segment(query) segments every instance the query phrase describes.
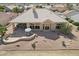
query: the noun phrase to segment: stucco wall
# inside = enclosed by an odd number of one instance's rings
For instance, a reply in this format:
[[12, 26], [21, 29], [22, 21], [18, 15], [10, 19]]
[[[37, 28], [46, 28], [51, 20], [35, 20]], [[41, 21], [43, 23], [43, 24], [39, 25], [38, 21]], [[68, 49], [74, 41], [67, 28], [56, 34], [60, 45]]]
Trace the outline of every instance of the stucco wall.
[[[47, 24], [50, 28], [49, 30], [50, 30], [54, 31], [56, 27], [56, 23], [51, 21], [52, 20], [47, 20], [41, 23], [39, 23], [40, 29], [33, 29], [36, 30], [44, 30], [43, 27], [43, 26]], [[18, 23], [12, 23], [12, 25], [13, 27], [11, 28], [15, 28]], [[26, 23], [27, 25], [25, 26], [30, 27], [30, 23]], [[35, 25], [36, 25], [36, 23], [32, 23]]]

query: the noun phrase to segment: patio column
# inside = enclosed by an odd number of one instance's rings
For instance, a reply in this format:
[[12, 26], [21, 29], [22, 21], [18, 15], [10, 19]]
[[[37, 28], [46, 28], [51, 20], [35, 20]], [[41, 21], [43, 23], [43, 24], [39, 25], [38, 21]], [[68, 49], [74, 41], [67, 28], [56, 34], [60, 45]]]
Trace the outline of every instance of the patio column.
[[30, 24], [28, 22], [27, 24], [27, 28], [30, 28]]
[[16, 26], [16, 25], [17, 24], [13, 23], [12, 22], [13, 30], [15, 30]]
[[56, 27], [56, 23], [53, 23], [51, 26], [51, 30], [54, 31], [55, 31]]
[[40, 30], [43, 30], [43, 24], [41, 22], [40, 26]]

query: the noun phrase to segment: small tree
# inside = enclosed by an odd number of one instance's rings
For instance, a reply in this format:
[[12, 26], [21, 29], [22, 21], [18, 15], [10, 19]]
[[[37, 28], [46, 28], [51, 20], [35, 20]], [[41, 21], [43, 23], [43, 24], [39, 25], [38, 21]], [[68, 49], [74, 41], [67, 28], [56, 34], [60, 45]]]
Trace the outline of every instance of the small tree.
[[79, 22], [74, 22], [72, 23], [76, 26], [79, 26]]
[[14, 7], [12, 10], [12, 12], [19, 13], [21, 13], [25, 10], [22, 8], [18, 7]]
[[5, 6], [1, 6], [0, 4], [0, 12], [4, 12], [5, 8]]
[[74, 21], [69, 18], [65, 18], [68, 22], [73, 23]]
[[73, 5], [68, 3], [67, 6], [68, 9], [71, 10], [73, 9]]
[[4, 26], [0, 25], [0, 32], [1, 38], [1, 42], [3, 42], [3, 37], [5, 33], [7, 30], [8, 29]]
[[67, 35], [68, 34], [72, 31], [72, 26], [68, 24], [63, 24], [61, 27], [60, 31], [65, 34]]
[[70, 18], [66, 17], [65, 19], [68, 21]]
[[74, 21], [70, 19], [71, 20], [67, 20], [71, 23], [75, 22]]

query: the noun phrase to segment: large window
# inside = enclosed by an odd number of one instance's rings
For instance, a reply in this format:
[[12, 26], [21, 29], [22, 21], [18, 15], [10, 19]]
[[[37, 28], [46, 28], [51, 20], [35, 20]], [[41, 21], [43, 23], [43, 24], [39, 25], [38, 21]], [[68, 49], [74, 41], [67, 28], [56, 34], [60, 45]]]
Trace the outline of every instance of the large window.
[[38, 23], [34, 24], [31, 23], [30, 26], [31, 29], [40, 29], [40, 25]]
[[19, 23], [17, 26], [17, 28], [23, 28], [23, 29], [27, 28], [27, 24], [25, 23]]
[[43, 29], [45, 30], [49, 30], [50, 28], [50, 24], [43, 24]]
[[35, 26], [35, 29], [40, 29], [40, 26]]
[[58, 23], [56, 26], [56, 29], [61, 29], [62, 25], [62, 23]]
[[49, 26], [45, 26], [45, 30], [49, 30]]
[[30, 23], [30, 28], [33, 29], [34, 29], [34, 24]]

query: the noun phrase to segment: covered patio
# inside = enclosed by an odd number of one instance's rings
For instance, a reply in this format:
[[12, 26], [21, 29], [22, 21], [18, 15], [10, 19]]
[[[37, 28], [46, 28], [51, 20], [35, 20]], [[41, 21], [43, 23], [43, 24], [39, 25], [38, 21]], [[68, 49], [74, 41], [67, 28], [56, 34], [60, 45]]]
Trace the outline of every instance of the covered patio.
[[[42, 31], [38, 30], [40, 31], [36, 30], [32, 30], [31, 33], [36, 34], [38, 35], [36, 36], [39, 36], [44, 37], [48, 39], [55, 40], [58, 38], [59, 38], [59, 36], [58, 32], [50, 31]], [[11, 37], [21, 37], [26, 36], [25, 29], [19, 28], [15, 30], [10, 36]]]

